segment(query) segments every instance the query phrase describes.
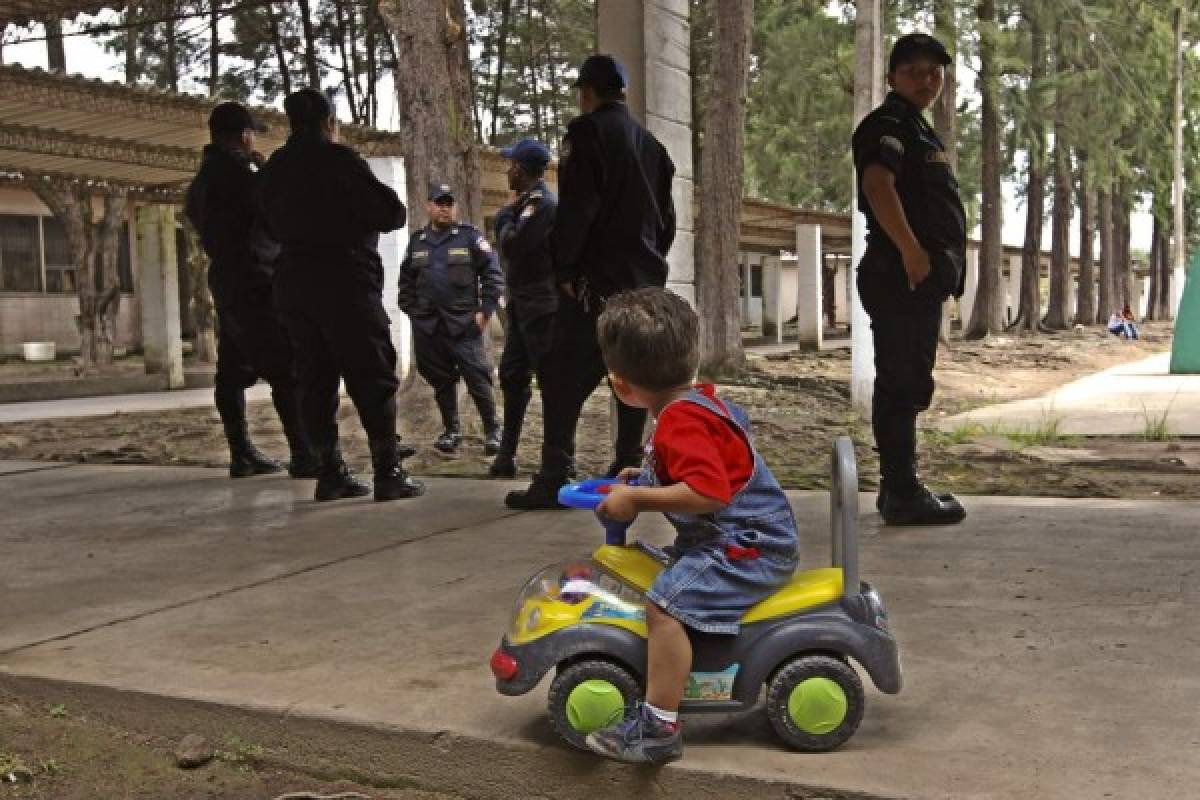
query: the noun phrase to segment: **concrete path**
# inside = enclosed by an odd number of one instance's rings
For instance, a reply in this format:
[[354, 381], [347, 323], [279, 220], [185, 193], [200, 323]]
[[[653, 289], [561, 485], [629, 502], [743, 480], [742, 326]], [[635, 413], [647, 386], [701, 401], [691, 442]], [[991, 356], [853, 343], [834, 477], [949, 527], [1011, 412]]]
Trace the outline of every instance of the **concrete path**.
[[[507, 483], [432, 479], [424, 499], [390, 504], [354, 501], [318, 506], [308, 500], [312, 484], [274, 476], [230, 482], [218, 469], [22, 464], [0, 465], [0, 673], [71, 681], [423, 732], [445, 732], [536, 748], [536, 758], [574, 763], [552, 734], [544, 710], [546, 684], [521, 699], [496, 694], [486, 660], [505, 629], [520, 585], [537, 567], [588, 551], [601, 537], [593, 519], [578, 511], [513, 514], [500, 505]], [[1196, 506], [1185, 504], [969, 497], [970, 518], [960, 528], [879, 529], [876, 513], [861, 516], [863, 575], [883, 592], [901, 648], [907, 686], [897, 697], [869, 689], [865, 721], [852, 741], [836, 754], [802, 755], [781, 749], [762, 713], [687, 718], [687, 757], [668, 769], [746, 775], [871, 796], [926, 798], [1022, 798], [1188, 797], [1200, 783], [1200, 628], [1194, 620], [1200, 585]], [[805, 492], [792, 497], [803, 528], [804, 563], [817, 566], [828, 559], [827, 497]], [[638, 522], [640, 538], [665, 543], [669, 528], [653, 515]]]
[[1070, 383], [1040, 397], [990, 406], [938, 420], [936, 425], [946, 432], [972, 424], [997, 433], [1035, 431], [1057, 423], [1059, 434], [1140, 436], [1152, 425], [1164, 419], [1170, 436], [1200, 436], [1200, 375], [1169, 375], [1169, 353], [1162, 353], [1140, 361], [1124, 364]]
[[[42, 419], [95, 416], [122, 413], [173, 410], [200, 407], [211, 407], [213, 403], [213, 391], [210, 387], [169, 391], [149, 392], [26, 402], [0, 403], [0, 423], [19, 422]], [[249, 401], [270, 399], [270, 387], [261, 382], [248, 390], [246, 396]]]

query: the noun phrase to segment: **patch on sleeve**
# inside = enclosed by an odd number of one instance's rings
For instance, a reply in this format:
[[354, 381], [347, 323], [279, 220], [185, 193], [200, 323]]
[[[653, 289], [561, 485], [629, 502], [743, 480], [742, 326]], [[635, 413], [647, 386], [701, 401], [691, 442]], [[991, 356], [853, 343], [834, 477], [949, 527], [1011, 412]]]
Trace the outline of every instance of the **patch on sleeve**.
[[882, 149], [892, 151], [901, 156], [904, 154], [905, 150], [903, 143], [898, 138], [888, 135], [884, 135], [880, 140], [880, 145]]

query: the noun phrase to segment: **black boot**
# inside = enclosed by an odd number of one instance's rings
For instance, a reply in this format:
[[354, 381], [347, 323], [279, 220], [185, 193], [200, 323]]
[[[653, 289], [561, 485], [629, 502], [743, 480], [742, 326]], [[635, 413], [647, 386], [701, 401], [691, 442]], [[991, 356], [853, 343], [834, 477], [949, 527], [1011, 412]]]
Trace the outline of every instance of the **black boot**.
[[346, 498], [361, 497], [371, 493], [371, 487], [356, 478], [346, 464], [338, 448], [334, 446], [327, 448], [323, 448], [320, 457], [320, 471], [313, 499], [318, 502], [323, 502]]
[[257, 475], [278, 473], [284, 468], [282, 463], [265, 455], [247, 441], [238, 445], [230, 444], [231, 456], [229, 472], [231, 478], [239, 478]]
[[529, 487], [523, 491], [514, 491], [507, 494], [505, 500], [506, 506], [516, 510], [561, 510], [567, 508], [558, 502], [558, 490], [568, 482], [564, 479], [543, 476], [540, 472], [534, 478]]
[[231, 478], [240, 478], [256, 475], [277, 473], [283, 469], [283, 464], [267, 456], [253, 446], [249, 437], [245, 409], [244, 392], [240, 389], [222, 385], [214, 391], [215, 404], [221, 419], [230, 452], [230, 461], [229, 474]]
[[498, 425], [493, 421], [490, 426], [485, 427], [484, 448], [485, 455], [496, 455], [501, 451], [502, 439], [502, 432]]
[[946, 525], [960, 523], [967, 515], [961, 503], [950, 493], [936, 494], [923, 484], [918, 482], [917, 488], [907, 491], [897, 491], [885, 486], [881, 486], [877, 507], [885, 523], [889, 525]]
[[511, 479], [516, 477], [517, 472], [517, 468], [514, 456], [504, 452], [500, 452], [496, 456], [488, 471], [489, 476], [493, 478]]
[[424, 484], [420, 481], [411, 478], [401, 464], [402, 458], [397, 440], [393, 438], [380, 442], [372, 442], [370, 446], [374, 471], [374, 501], [383, 502], [419, 496], [424, 492]]

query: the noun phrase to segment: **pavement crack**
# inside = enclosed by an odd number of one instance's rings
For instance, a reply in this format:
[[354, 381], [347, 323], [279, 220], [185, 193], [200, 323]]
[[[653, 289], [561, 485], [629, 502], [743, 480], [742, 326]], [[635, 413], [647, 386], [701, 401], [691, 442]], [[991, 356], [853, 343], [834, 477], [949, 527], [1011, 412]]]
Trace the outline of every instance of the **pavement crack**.
[[[476, 522], [439, 529], [401, 541], [390, 543], [307, 566], [264, 579], [241, 584], [187, 599], [119, 617], [71, 631], [0, 650], [0, 657], [11, 656], [22, 651], [57, 642], [61, 642], [96, 631], [147, 618], [159, 614], [184, 608], [286, 580], [425, 541], [443, 535], [452, 534], [483, 523]], [[506, 519], [523, 513], [515, 511], [484, 521], [490, 523]]]

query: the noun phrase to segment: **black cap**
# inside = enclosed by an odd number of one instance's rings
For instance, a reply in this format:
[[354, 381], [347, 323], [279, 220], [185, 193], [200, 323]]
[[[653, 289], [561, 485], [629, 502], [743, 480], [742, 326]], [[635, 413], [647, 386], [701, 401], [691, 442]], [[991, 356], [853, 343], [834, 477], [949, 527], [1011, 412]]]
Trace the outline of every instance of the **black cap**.
[[435, 201], [444, 198], [448, 198], [452, 201], [455, 201], [454, 193], [449, 183], [438, 181], [434, 181], [429, 184], [428, 200]]
[[551, 154], [549, 148], [537, 139], [527, 138], [519, 141], [513, 145], [499, 150], [502, 156], [536, 172], [544, 170], [551, 160]]
[[951, 64], [953, 60], [942, 43], [934, 37], [924, 33], [913, 33], [900, 37], [894, 44], [889, 57], [888, 73], [892, 72], [899, 66], [913, 61], [922, 56], [929, 56], [944, 66]]
[[315, 127], [330, 117], [333, 112], [332, 106], [326, 94], [317, 89], [307, 87], [289, 94], [284, 101], [284, 109], [292, 129], [303, 129]]
[[260, 133], [264, 133], [268, 130], [267, 126], [256, 120], [244, 106], [239, 103], [230, 101], [221, 103], [214, 107], [209, 117], [208, 126], [211, 133], [240, 133], [246, 130], [253, 130]]
[[572, 86], [576, 88], [583, 86], [588, 86], [599, 91], [610, 91], [626, 88], [628, 84], [627, 74], [622, 64], [612, 56], [607, 54], [595, 54], [587, 58], [580, 67], [578, 77]]

